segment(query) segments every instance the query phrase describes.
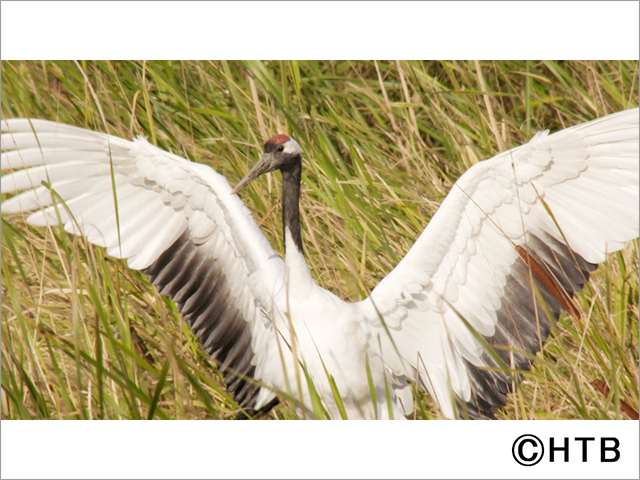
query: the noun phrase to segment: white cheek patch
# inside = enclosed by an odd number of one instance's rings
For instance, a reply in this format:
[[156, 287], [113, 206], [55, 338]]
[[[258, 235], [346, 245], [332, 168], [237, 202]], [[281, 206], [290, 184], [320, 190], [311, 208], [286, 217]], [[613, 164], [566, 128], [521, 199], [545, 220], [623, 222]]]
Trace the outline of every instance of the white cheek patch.
[[299, 144], [292, 138], [290, 138], [285, 144], [284, 153], [291, 154], [301, 154], [301, 148]]

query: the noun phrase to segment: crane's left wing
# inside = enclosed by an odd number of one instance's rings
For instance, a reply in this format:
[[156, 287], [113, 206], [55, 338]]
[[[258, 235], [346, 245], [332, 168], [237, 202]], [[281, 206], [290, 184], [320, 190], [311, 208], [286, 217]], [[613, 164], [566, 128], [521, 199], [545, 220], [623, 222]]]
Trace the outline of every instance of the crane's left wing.
[[504, 405], [512, 386], [510, 373], [529, 369], [533, 354], [540, 350], [555, 319], [563, 309], [576, 313], [570, 297], [580, 290], [597, 263], [603, 262], [607, 254], [621, 249], [630, 240], [638, 236], [639, 178], [638, 108], [614, 114], [552, 134], [538, 133], [529, 143], [474, 165], [458, 180], [415, 244], [394, 270], [373, 290], [371, 296], [360, 304], [378, 338], [375, 348], [389, 369], [419, 382], [436, 400], [447, 417], [484, 417], [492, 417], [496, 409]]
[[109, 255], [127, 260], [129, 267], [145, 272], [162, 293], [172, 297], [181, 313], [202, 341], [205, 349], [224, 369], [228, 389], [243, 408], [260, 408], [269, 404], [275, 395], [267, 389], [259, 386], [252, 379], [261, 380], [265, 359], [260, 355], [273, 330], [262, 313], [271, 309], [273, 293], [283, 278], [284, 262], [275, 252], [238, 196], [232, 194], [227, 180], [208, 166], [194, 163], [153, 146], [142, 138], [131, 141], [110, 135], [43, 120], [11, 119], [2, 121], [2, 170], [15, 170], [2, 176], [2, 193], [21, 192], [2, 203], [2, 214], [30, 212], [26, 223], [39, 226], [63, 224], [67, 232], [84, 235], [89, 242], [105, 247]]

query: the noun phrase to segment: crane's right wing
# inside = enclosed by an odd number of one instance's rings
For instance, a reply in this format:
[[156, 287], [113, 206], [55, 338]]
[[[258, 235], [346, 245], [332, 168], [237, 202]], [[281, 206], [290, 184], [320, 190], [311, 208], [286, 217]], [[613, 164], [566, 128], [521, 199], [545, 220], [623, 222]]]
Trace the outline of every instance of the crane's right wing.
[[377, 351], [391, 371], [415, 380], [431, 393], [447, 417], [454, 417], [457, 407], [462, 417], [492, 417], [496, 409], [504, 405], [512, 386], [511, 373], [529, 369], [533, 355], [540, 350], [561, 310], [577, 311], [570, 298], [581, 289], [596, 264], [604, 261], [607, 254], [623, 248], [628, 241], [638, 237], [639, 168], [638, 109], [621, 112], [551, 134], [538, 133], [529, 143], [472, 166], [456, 183], [410, 251], [360, 305], [378, 337]]
[[273, 294], [283, 279], [284, 262], [275, 252], [238, 196], [232, 194], [227, 180], [208, 166], [194, 163], [155, 147], [142, 138], [131, 141], [113, 136], [44, 120], [11, 119], [1, 121], [2, 145], [1, 168], [15, 170], [2, 176], [1, 186], [3, 194], [23, 191], [2, 203], [2, 214], [32, 212], [26, 222], [34, 226], [57, 225], [59, 217], [67, 232], [85, 236], [89, 242], [106, 248], [109, 255], [127, 260], [129, 267], [145, 272], [163, 294], [171, 296], [182, 314], [202, 341], [205, 349], [223, 368], [228, 389], [243, 408], [261, 408], [273, 399], [273, 395], [246, 378], [260, 380], [262, 366], [261, 347], [273, 333], [261, 310], [270, 311]]

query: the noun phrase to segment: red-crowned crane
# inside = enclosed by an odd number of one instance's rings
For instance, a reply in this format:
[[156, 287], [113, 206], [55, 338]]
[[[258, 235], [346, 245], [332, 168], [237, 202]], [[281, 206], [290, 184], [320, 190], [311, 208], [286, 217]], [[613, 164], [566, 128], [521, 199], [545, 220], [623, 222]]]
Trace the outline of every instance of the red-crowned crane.
[[[297, 141], [282, 134], [267, 140], [262, 158], [234, 189], [210, 167], [191, 162], [153, 146], [143, 139], [129, 140], [44, 120], [11, 119], [2, 121], [2, 169], [14, 170], [2, 177], [2, 193], [23, 191], [2, 203], [2, 214], [30, 212], [27, 223], [37, 226], [64, 224], [64, 229], [106, 249], [110, 256], [127, 259], [129, 267], [143, 271], [164, 295], [170, 296], [212, 357], [219, 362], [229, 391], [248, 414], [267, 410], [277, 402], [277, 392], [287, 392], [311, 409], [309, 378], [330, 417], [403, 419], [414, 408], [409, 380], [428, 390], [448, 418], [492, 418], [511, 390], [515, 370], [527, 370], [561, 311], [577, 312], [570, 297], [583, 287], [595, 265], [639, 235], [639, 132], [638, 109], [617, 113], [549, 135], [538, 132], [530, 142], [472, 166], [456, 183], [410, 251], [363, 302], [347, 303], [315, 284], [304, 257], [298, 209], [303, 154]], [[273, 249], [236, 193], [262, 174], [275, 170], [282, 171], [284, 261]]]

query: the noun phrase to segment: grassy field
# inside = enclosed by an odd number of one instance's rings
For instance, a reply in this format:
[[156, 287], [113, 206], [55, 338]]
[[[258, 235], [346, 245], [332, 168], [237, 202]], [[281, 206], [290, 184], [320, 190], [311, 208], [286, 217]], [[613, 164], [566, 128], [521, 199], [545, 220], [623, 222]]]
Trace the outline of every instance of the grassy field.
[[[141, 134], [158, 146], [189, 159], [208, 164], [235, 184], [260, 156], [264, 140], [277, 133], [288, 133], [299, 141], [305, 154], [301, 205], [304, 240], [312, 273], [319, 284], [346, 300], [360, 301], [397, 263], [419, 235], [455, 180], [471, 165], [529, 140], [537, 130], [556, 130], [638, 105], [638, 62], [271, 62], [2, 62], [2, 118], [29, 117], [56, 120], [129, 138]], [[238, 408], [225, 391], [222, 380], [170, 300], [160, 296], [143, 275], [59, 229], [30, 229], [21, 216], [2, 217], [2, 419], [233, 419]], [[510, 419], [624, 419], [623, 401], [638, 409], [638, 241], [610, 257], [575, 301], [582, 313], [581, 321], [563, 314], [546, 345], [498, 418]], [[241, 195], [277, 252], [284, 250], [280, 228], [279, 175], [257, 181]], [[443, 418], [432, 400], [426, 396], [418, 398], [417, 418]], [[298, 418], [286, 401], [264, 418]]]

